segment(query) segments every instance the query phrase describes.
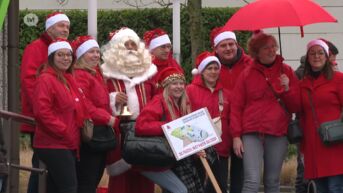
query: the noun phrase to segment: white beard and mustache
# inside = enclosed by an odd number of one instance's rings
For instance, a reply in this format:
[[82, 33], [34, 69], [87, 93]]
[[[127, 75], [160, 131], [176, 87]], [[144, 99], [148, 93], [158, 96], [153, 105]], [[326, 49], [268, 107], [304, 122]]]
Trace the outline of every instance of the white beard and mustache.
[[104, 63], [103, 69], [105, 74], [107, 70], [109, 73], [114, 72], [118, 72], [127, 76], [131, 78], [134, 77], [139, 76], [145, 73], [149, 68], [151, 64], [151, 56], [149, 52], [145, 47], [144, 43], [139, 42], [137, 46], [138, 47], [137, 51], [131, 50], [126, 49], [124, 43], [128, 40], [124, 39], [120, 42], [115, 44], [111, 42], [104, 47], [103, 56], [102, 58]]

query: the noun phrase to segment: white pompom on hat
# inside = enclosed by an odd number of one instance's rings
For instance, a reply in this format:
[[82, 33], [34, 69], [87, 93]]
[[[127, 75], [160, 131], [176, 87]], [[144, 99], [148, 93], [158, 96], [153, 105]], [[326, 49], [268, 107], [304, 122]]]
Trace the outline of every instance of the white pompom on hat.
[[326, 53], [328, 57], [329, 55], [329, 48], [327, 44], [327, 42], [326, 44], [323, 40], [317, 39], [310, 41], [307, 45], [307, 52], [308, 52], [310, 48], [316, 45], [317, 45], [321, 46], [324, 50]]
[[70, 21], [68, 17], [63, 13], [59, 12], [55, 12], [50, 14], [49, 14], [46, 19], [45, 26], [45, 30], [46, 30], [55, 24], [61, 21], [68, 21], [66, 22], [70, 23]]
[[59, 39], [55, 41], [50, 44], [48, 48], [48, 56], [58, 50], [63, 49], [69, 49], [72, 53], [72, 48], [68, 41]]
[[195, 68], [192, 70], [192, 74], [195, 75], [202, 73], [202, 72], [210, 63], [215, 62], [218, 64], [219, 68], [221, 68], [221, 64], [219, 60], [213, 53], [206, 51], [203, 52], [197, 56], [196, 61], [196, 68]]

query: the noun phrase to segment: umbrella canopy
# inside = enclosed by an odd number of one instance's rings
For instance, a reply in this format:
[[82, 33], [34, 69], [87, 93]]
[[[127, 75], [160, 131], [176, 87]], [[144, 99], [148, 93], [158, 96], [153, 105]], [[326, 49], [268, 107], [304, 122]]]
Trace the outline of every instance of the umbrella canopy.
[[335, 18], [325, 10], [318, 4], [311, 0], [256, 0], [256, 1], [245, 6], [238, 10], [227, 22], [224, 27], [225, 30], [251, 30], [249, 31], [257, 30], [265, 28], [280, 27], [285, 26], [299, 26], [301, 29], [301, 34], [303, 38], [303, 26], [310, 24], [316, 23], [329, 22], [338, 22]]

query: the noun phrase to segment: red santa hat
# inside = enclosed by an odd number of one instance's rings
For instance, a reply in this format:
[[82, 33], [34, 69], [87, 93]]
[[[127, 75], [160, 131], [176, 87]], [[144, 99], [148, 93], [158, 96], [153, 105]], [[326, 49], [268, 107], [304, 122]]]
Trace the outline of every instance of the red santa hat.
[[159, 28], [156, 28], [156, 29], [145, 32], [144, 35], [143, 40], [144, 38], [145, 43], [149, 50], [150, 51], [160, 46], [167, 44], [171, 44], [171, 42], [167, 33], [163, 30]]
[[197, 56], [196, 61], [196, 69], [195, 67], [192, 71], [192, 74], [195, 75], [202, 73], [202, 72], [210, 63], [215, 62], [218, 64], [219, 68], [221, 67], [221, 64], [219, 60], [213, 53], [206, 51], [203, 52]]
[[183, 73], [178, 69], [174, 67], [168, 67], [164, 69], [160, 72], [158, 79], [158, 85], [164, 88], [169, 84], [172, 82], [176, 80], [181, 80], [185, 82], [185, 77]]
[[226, 39], [232, 39], [236, 41], [236, 36], [234, 32], [229, 31], [225, 31], [224, 32], [223, 27], [217, 27], [213, 29], [212, 30], [210, 34], [211, 43], [213, 48], [217, 46], [220, 42]]
[[45, 30], [46, 30], [52, 26], [53, 25], [61, 21], [66, 21], [70, 23], [70, 21], [68, 17], [64, 13], [60, 12], [55, 12], [50, 14], [49, 14], [46, 19], [45, 26]]
[[72, 48], [68, 41], [64, 39], [58, 39], [54, 41], [49, 45], [48, 50], [48, 56], [58, 50], [63, 49], [69, 49], [72, 53]]
[[131, 29], [127, 27], [122, 27], [121, 29], [117, 30], [115, 30], [109, 33], [109, 41], [112, 42], [116, 43], [121, 41], [124, 38], [128, 38], [126, 39], [131, 40], [133, 41], [138, 45], [140, 41], [140, 39], [136, 32]]
[[92, 36], [87, 35], [85, 36], [79, 36], [71, 43], [75, 54], [76, 54], [76, 58], [78, 59], [85, 53], [90, 49], [93, 48], [99, 48], [99, 46], [97, 42]]
[[310, 48], [316, 45], [317, 45], [321, 46], [324, 50], [326, 53], [328, 57], [329, 55], [329, 48], [327, 44], [322, 40], [318, 39], [317, 39], [310, 41], [307, 45], [307, 52], [308, 52]]

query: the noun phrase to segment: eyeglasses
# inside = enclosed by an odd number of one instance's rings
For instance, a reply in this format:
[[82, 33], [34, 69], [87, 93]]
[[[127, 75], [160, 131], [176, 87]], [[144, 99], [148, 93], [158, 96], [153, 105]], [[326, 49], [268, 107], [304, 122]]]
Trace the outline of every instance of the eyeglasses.
[[308, 55], [312, 57], [316, 56], [316, 55], [320, 56], [324, 56], [326, 54], [322, 51], [318, 51], [320, 52], [309, 52]]
[[67, 57], [68, 58], [72, 57], [72, 53], [68, 52], [70, 53], [57, 52], [56, 55], [57, 56], [63, 58]]

